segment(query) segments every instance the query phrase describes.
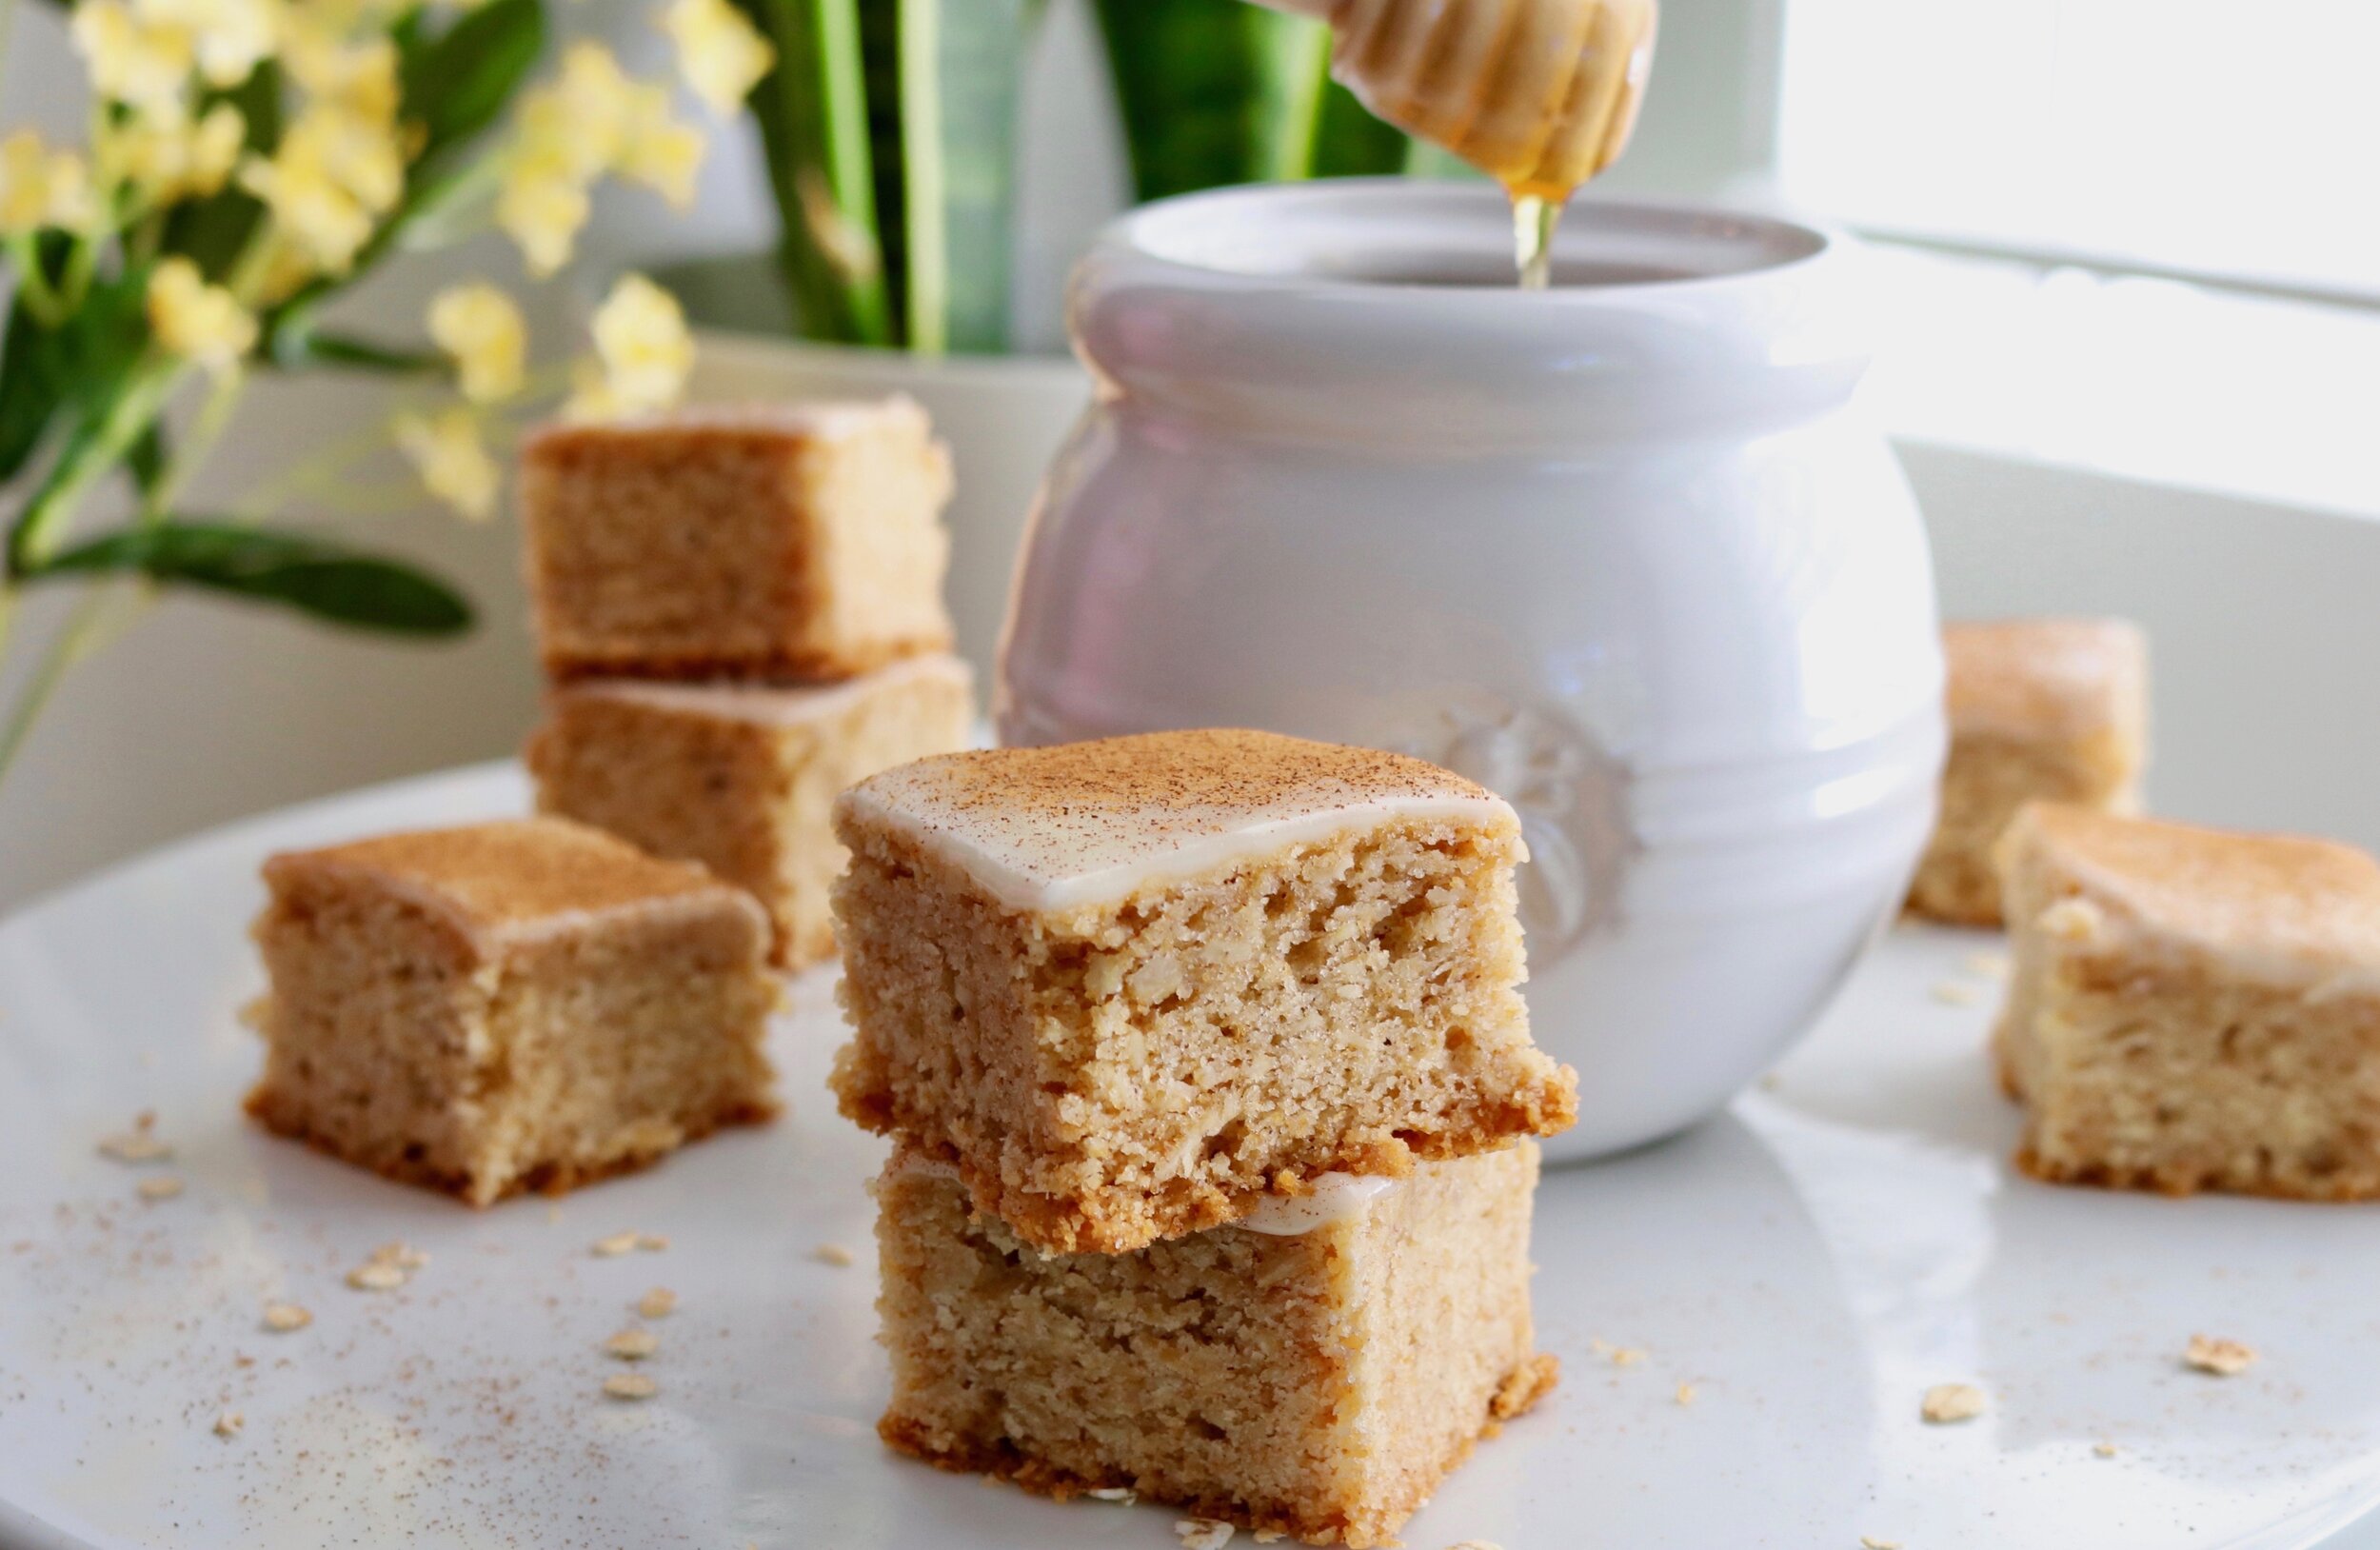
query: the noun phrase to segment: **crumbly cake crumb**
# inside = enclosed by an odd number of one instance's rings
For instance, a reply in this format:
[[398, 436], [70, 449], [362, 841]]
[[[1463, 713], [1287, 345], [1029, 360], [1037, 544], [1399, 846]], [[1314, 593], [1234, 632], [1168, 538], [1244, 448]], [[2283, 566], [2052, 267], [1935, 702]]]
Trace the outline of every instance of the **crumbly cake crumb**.
[[590, 1252], [594, 1257], [605, 1258], [622, 1257], [636, 1251], [640, 1245], [642, 1235], [634, 1231], [625, 1231], [608, 1235], [594, 1242], [590, 1246]]
[[[909, 1149], [897, 1150], [877, 1186], [885, 1343], [892, 1357], [893, 1395], [879, 1431], [892, 1446], [945, 1467], [984, 1472], [1051, 1496], [1127, 1491], [1205, 1520], [1359, 1547], [1394, 1544], [1396, 1529], [1496, 1425], [1525, 1411], [1556, 1381], [1556, 1363], [1532, 1350], [1526, 1242], [1537, 1150], [1527, 1144], [1423, 1166], [1350, 1215], [1293, 1235], [1227, 1226], [1161, 1241], [1131, 1254], [1039, 1255], [997, 1219], [977, 1213], [951, 1170]], [[1364, 1352], [1396, 1352], [1392, 1365], [1361, 1358]]]
[[1947, 1005], [1968, 1006], [1979, 1004], [1983, 998], [1983, 992], [1976, 986], [1960, 981], [1950, 980], [1935, 983], [1931, 989], [1933, 999]]
[[1514, 875], [1523, 845], [1512, 810], [1469, 783], [1414, 759], [1249, 732], [1211, 729], [925, 760], [864, 783], [838, 803], [838, 825], [855, 859], [835, 890], [846, 966], [841, 995], [854, 1032], [833, 1078], [843, 1113], [871, 1130], [901, 1135], [958, 1168], [982, 1208], [1041, 1250], [1118, 1252], [1236, 1220], [1283, 1185], [1335, 1171], [1386, 1175], [1565, 1128], [1576, 1117], [1576, 1077], [1529, 1043]]
[[178, 1197], [185, 1192], [184, 1179], [174, 1175], [155, 1175], [140, 1180], [136, 1185], [137, 1194], [145, 1201], [161, 1202]]
[[624, 1372], [607, 1377], [601, 1385], [603, 1393], [612, 1399], [625, 1401], [640, 1401], [653, 1397], [658, 1391], [658, 1383], [653, 1378], [638, 1372]]
[[1177, 1520], [1173, 1526], [1182, 1550], [1220, 1550], [1235, 1536], [1235, 1525], [1224, 1521], [1192, 1519]]
[[624, 1361], [641, 1361], [653, 1355], [658, 1351], [660, 1342], [657, 1335], [647, 1330], [630, 1328], [615, 1333], [605, 1341], [603, 1348], [605, 1354]]
[[2236, 1376], [2255, 1364], [2259, 1354], [2252, 1348], [2235, 1341], [2194, 1334], [2190, 1339], [2184, 1354], [2185, 1364], [2195, 1371], [2224, 1377]]
[[312, 1316], [309, 1310], [298, 1304], [275, 1302], [268, 1303], [263, 1310], [262, 1321], [267, 1330], [276, 1333], [288, 1333], [303, 1329], [311, 1323]]
[[599, 825], [657, 855], [696, 862], [755, 896], [772, 917], [772, 962], [790, 969], [824, 961], [835, 954], [828, 893], [846, 858], [830, 818], [835, 795], [857, 782], [909, 760], [963, 748], [973, 718], [971, 676], [963, 662], [944, 654], [906, 661], [854, 680], [822, 685], [664, 684], [614, 679], [563, 686], [549, 693], [545, 722], [527, 742], [524, 757], [537, 784], [539, 809]]
[[132, 1130], [105, 1137], [97, 1143], [100, 1153], [117, 1162], [135, 1163], [169, 1159], [172, 1155], [172, 1147], [155, 1135], [156, 1117], [153, 1110], [144, 1110], [136, 1117]]
[[1675, 1392], [1675, 1401], [1680, 1406], [1691, 1406], [1698, 1397], [1696, 1386], [1690, 1382], [1679, 1382]]
[[394, 1290], [406, 1284], [409, 1278], [407, 1271], [395, 1264], [374, 1262], [355, 1268], [347, 1273], [346, 1282], [350, 1288], [364, 1291], [376, 1292]]
[[270, 859], [264, 869], [272, 899], [253, 929], [273, 983], [265, 1071], [247, 1106], [264, 1125], [392, 1178], [448, 1191], [478, 1207], [529, 1188], [554, 1192], [647, 1164], [722, 1125], [761, 1122], [774, 1113], [773, 1079], [761, 1044], [778, 987], [766, 968], [767, 924], [754, 901], [692, 865], [651, 858], [604, 832], [551, 818], [391, 835]]
[[2003, 1086], [2027, 1108], [2019, 1165], [2043, 1180], [2183, 1194], [2208, 1189], [2330, 1202], [2380, 1198], [2380, 864], [2350, 846], [2297, 837], [2235, 833], [2053, 806], [2032, 806], [2012, 825], [2001, 849], [2016, 959], [2008, 1000], [1993, 1037]]
[[529, 437], [521, 450], [520, 502], [534, 617], [545, 666], [559, 680], [598, 672], [670, 678], [739, 677], [837, 678], [951, 644], [951, 625], [941, 595], [950, 543], [940, 515], [951, 493], [950, 458], [911, 399], [820, 406], [820, 413], [658, 416], [632, 421], [554, 426]]
[[244, 1414], [236, 1410], [225, 1409], [216, 1416], [212, 1425], [213, 1435], [227, 1440], [236, 1438], [243, 1431], [245, 1423]]
[[2094, 1456], [2103, 1459], [2111, 1459], [2116, 1457], [2119, 1452], [2118, 1446], [2111, 1441], [2101, 1441], [2093, 1445]]
[[1901, 1541], [1866, 1535], [1862, 1535], [1859, 1541], [1861, 1550], [1902, 1550]]
[[1951, 735], [1937, 826], [1911, 890], [1912, 910], [1954, 924], [1992, 926], [2001, 920], [2000, 890], [1991, 853], [2007, 824], [2028, 801], [2055, 801], [2112, 811], [2136, 810], [2146, 755], [2148, 670], [2145, 639], [2134, 626], [2115, 620], [2029, 619], [1949, 625], [1942, 635], [1948, 671], [1945, 699]]
[[825, 1242], [818, 1245], [813, 1256], [819, 1261], [829, 1265], [840, 1267], [848, 1267], [856, 1263], [856, 1257], [851, 1249], [839, 1243]]
[[635, 1311], [642, 1317], [648, 1319], [661, 1319], [674, 1312], [678, 1303], [677, 1294], [665, 1287], [656, 1287], [647, 1291], [635, 1304]]
[[1944, 1383], [1934, 1385], [1926, 1391], [1921, 1401], [1921, 1417], [1927, 1423], [1943, 1424], [1962, 1422], [1981, 1416], [1988, 1406], [1984, 1391], [1970, 1383]]

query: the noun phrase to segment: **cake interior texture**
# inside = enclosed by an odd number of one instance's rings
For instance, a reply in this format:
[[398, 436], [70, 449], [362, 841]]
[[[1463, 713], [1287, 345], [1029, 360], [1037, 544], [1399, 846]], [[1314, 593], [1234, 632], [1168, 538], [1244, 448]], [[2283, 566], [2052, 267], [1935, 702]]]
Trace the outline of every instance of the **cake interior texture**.
[[2022, 805], [2039, 801], [2129, 812], [2137, 810], [2147, 740], [2147, 657], [2145, 641], [2135, 626], [2113, 620], [2037, 619], [1948, 625], [1943, 632], [1949, 677], [1945, 695], [1952, 735], [1936, 827], [1911, 890], [1912, 909], [1953, 924], [1992, 926], [2001, 922], [2000, 887], [1993, 848]]
[[1564, 1128], [1576, 1116], [1576, 1079], [1531, 1043], [1518, 986], [1525, 976], [1512, 870], [1522, 850], [1517, 823], [1432, 816], [1390, 818], [1099, 902], [1042, 911], [1014, 907], [910, 832], [844, 808], [841, 827], [854, 859], [835, 891], [845, 966], [842, 996], [855, 1032], [833, 1077], [844, 1114], [871, 1129], [899, 1133], [960, 1169], [980, 1206], [1043, 1248], [1120, 1251], [1235, 1219], [1268, 1189], [1332, 1171], [1387, 1173]]
[[939, 655], [903, 663], [846, 683], [825, 686], [700, 686], [598, 680], [562, 686], [550, 697], [547, 719], [526, 746], [541, 809], [601, 826], [657, 855], [697, 862], [761, 899], [773, 920], [773, 961], [796, 968], [834, 955], [828, 892], [846, 857], [830, 821], [833, 800], [844, 786], [902, 762], [964, 746], [973, 714], [968, 670], [956, 658]]
[[1118, 1487], [1211, 1518], [1327, 1544], [1384, 1545], [1483, 1435], [1525, 1409], [1554, 1382], [1554, 1361], [1534, 1352], [1528, 1290], [1530, 1206], [1537, 1166], [1535, 1146], [1526, 1144], [1425, 1165], [1350, 1217], [1286, 1237], [1230, 1225], [1160, 1242], [1129, 1255], [1044, 1255], [970, 1206], [968, 1193], [946, 1167], [902, 1148], [878, 1184], [883, 1339], [892, 1359], [893, 1395], [879, 1430], [893, 1446], [948, 1467], [989, 1472], [1056, 1496]]
[[2041, 1178], [2174, 1193], [2219, 1190], [2313, 1200], [2354, 1200], [2380, 1194], [2380, 867], [2359, 852], [2328, 842], [2224, 833], [2069, 809], [2033, 807], [2009, 832], [2004, 851], [2015, 963], [2008, 1005], [1994, 1037], [2005, 1085], [2029, 1110], [2021, 1163]]
[[[724, 1124], [765, 1120], [775, 1108], [762, 1039], [778, 993], [764, 964], [766, 927], [749, 900], [688, 868], [653, 862], [593, 831], [543, 820], [506, 827], [545, 832], [481, 848], [471, 890], [443, 887], [437, 852], [475, 831], [420, 835], [277, 858], [267, 868], [272, 898], [254, 929], [272, 984], [265, 1021], [266, 1066], [248, 1107], [268, 1127], [394, 1178], [447, 1190], [479, 1206], [526, 1189], [558, 1190], [644, 1164]], [[504, 868], [540, 864], [517, 894], [490, 893]]]
[[557, 428], [535, 437], [525, 450], [522, 495], [542, 650], [552, 674], [828, 677], [866, 670], [903, 656], [948, 648], [951, 628], [941, 596], [949, 541], [939, 517], [952, 488], [948, 459], [915, 403], [896, 398], [883, 403], [818, 406], [800, 412], [715, 411], [661, 419]]

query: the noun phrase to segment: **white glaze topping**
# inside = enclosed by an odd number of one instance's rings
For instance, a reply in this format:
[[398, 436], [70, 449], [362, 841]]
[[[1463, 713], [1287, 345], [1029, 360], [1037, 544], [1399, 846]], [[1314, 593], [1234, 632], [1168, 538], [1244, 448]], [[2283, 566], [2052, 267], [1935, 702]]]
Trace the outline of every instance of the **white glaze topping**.
[[939, 679], [971, 689], [973, 672], [963, 661], [946, 653], [905, 660], [846, 681], [817, 685], [780, 685], [735, 683], [690, 683], [660, 680], [595, 679], [572, 683], [556, 691], [561, 695], [612, 700], [683, 714], [781, 726], [801, 725], [839, 715], [871, 693], [922, 679]]
[[897, 828], [960, 868], [1010, 907], [1041, 912], [1121, 900], [1156, 883], [1212, 872], [1239, 862], [1398, 819], [1438, 818], [1518, 834], [1510, 805], [1469, 781], [1413, 757], [1242, 730], [1201, 729], [1032, 748], [988, 750], [925, 759], [878, 775], [845, 792], [840, 805], [847, 818]]
[[1386, 1193], [1400, 1186], [1397, 1179], [1329, 1172], [1310, 1182], [1309, 1192], [1299, 1196], [1266, 1195], [1253, 1211], [1235, 1222], [1236, 1226], [1270, 1236], [1297, 1236], [1360, 1216]]

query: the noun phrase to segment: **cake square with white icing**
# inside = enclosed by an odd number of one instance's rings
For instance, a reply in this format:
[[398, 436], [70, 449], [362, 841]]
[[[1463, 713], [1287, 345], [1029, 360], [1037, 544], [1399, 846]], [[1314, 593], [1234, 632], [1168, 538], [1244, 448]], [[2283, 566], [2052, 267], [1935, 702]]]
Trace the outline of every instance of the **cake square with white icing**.
[[1914, 912], [1954, 924], [1991, 927], [2001, 922], [2000, 887], [1993, 858], [1994, 844], [2023, 805], [2038, 800], [2124, 813], [2138, 810], [2148, 739], [2148, 657], [2146, 638], [2134, 624], [2117, 619], [2026, 618], [1950, 624], [1942, 631], [1947, 671], [1945, 705], [1951, 738], [1935, 829], [1909, 896]]
[[846, 859], [829, 816], [835, 796], [855, 782], [909, 760], [965, 747], [972, 720], [972, 674], [957, 657], [934, 653], [835, 684], [794, 686], [593, 679], [559, 686], [548, 697], [546, 719], [525, 749], [542, 810], [602, 826], [655, 855], [698, 862], [758, 897], [772, 915], [775, 963], [797, 968], [833, 956], [827, 892]]
[[2380, 864], [2361, 851], [2324, 840], [2229, 832], [2041, 805], [2022, 812], [2003, 842], [2001, 858], [2016, 964], [1995, 1043], [2005, 1086], [2028, 1107], [2022, 1163], [2040, 1178], [2180, 1193], [2210, 1189], [2321, 1200], [2380, 1196]]
[[779, 991], [766, 966], [767, 921], [750, 897], [691, 864], [656, 860], [604, 832], [554, 818], [391, 835], [269, 859], [264, 870], [270, 901], [252, 930], [271, 981], [262, 1022], [267, 1063], [248, 1106], [264, 1125], [392, 1178], [448, 1190], [478, 1206], [527, 1188], [553, 1191], [643, 1165], [724, 1124], [763, 1121], [774, 1113], [773, 1076], [761, 1044]]
[[883, 1328], [894, 1388], [879, 1431], [892, 1446], [949, 1468], [990, 1472], [1053, 1496], [1124, 1491], [1206, 1518], [1322, 1543], [1383, 1546], [1481, 1437], [1530, 1406], [1556, 1380], [1555, 1361], [1534, 1351], [1528, 1243], [1537, 1148], [1527, 1142], [1472, 1157], [1418, 1164], [1404, 1181], [1341, 1180], [1229, 1224], [1118, 1254], [1038, 1254], [999, 1220], [977, 1213], [952, 1168], [899, 1147], [877, 1185]]
[[1576, 1077], [1535, 1047], [1528, 1035], [1514, 872], [1525, 850], [1509, 805], [1451, 772], [1404, 756], [1239, 730], [1200, 730], [925, 759], [866, 780], [838, 801], [835, 823], [853, 861], [833, 893], [852, 1038], [833, 1077], [843, 1113], [954, 1167], [975, 1202], [1026, 1242], [1050, 1251], [1121, 1252], [1238, 1219], [1265, 1198], [1331, 1172], [1398, 1176], [1420, 1161], [1463, 1156], [1563, 1128], [1576, 1118]]
[[542, 655], [551, 676], [833, 678], [867, 670], [907, 655], [948, 649], [953, 634], [941, 591], [949, 554], [942, 513], [953, 491], [949, 458], [916, 402], [898, 395], [884, 400], [702, 408], [620, 421], [556, 425], [532, 436], [523, 447], [521, 494], [529, 584]]

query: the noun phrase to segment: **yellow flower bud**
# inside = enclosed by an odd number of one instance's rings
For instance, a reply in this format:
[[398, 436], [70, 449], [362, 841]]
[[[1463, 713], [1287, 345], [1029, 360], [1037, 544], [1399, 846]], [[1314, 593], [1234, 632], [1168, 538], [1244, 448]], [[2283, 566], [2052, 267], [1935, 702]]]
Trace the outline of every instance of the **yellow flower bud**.
[[210, 195], [222, 188], [237, 163], [247, 130], [242, 113], [228, 103], [218, 103], [194, 125], [178, 102], [162, 108], [138, 109], [101, 127], [96, 150], [103, 179], [110, 186], [129, 185], [145, 204], [166, 205], [187, 197]]
[[240, 360], [256, 341], [258, 327], [256, 321], [227, 289], [208, 284], [194, 263], [179, 256], [163, 260], [151, 273], [146, 297], [148, 318], [156, 343], [168, 352], [193, 360], [212, 374], [221, 376], [236, 369]]
[[494, 514], [502, 484], [502, 469], [481, 440], [478, 418], [468, 407], [453, 407], [433, 416], [412, 413], [399, 415], [390, 425], [392, 439], [416, 470], [428, 491], [470, 520], [484, 520]]
[[678, 48], [682, 71], [690, 89], [717, 112], [726, 117], [738, 111], [752, 88], [773, 67], [775, 50], [727, 0], [672, 0], [661, 15], [661, 25]]
[[0, 237], [15, 237], [45, 227], [79, 229], [89, 225], [96, 213], [83, 160], [73, 152], [47, 147], [36, 131], [25, 129], [0, 142]]
[[697, 178], [707, 149], [706, 137], [699, 128], [675, 121], [668, 112], [668, 92], [660, 87], [636, 88], [626, 103], [615, 169], [624, 179], [653, 189], [678, 208], [687, 208], [694, 200]]
[[498, 225], [518, 246], [531, 276], [548, 277], [569, 262], [577, 234], [589, 217], [590, 202], [585, 183], [568, 166], [558, 166], [545, 157], [516, 155], [507, 165], [494, 213]]
[[433, 298], [426, 322], [433, 341], [455, 361], [461, 392], [475, 404], [503, 400], [519, 391], [524, 380], [526, 351], [526, 328], [518, 308], [503, 290], [485, 282], [449, 287]]
[[583, 375], [567, 413], [582, 418], [604, 414], [632, 414], [668, 407], [682, 395], [692, 368], [694, 349], [677, 299], [643, 276], [631, 273], [617, 282], [594, 315], [591, 328], [603, 372], [599, 383]]
[[213, 87], [231, 87], [245, 80], [259, 62], [272, 53], [276, 30], [274, 7], [267, 0], [133, 0], [134, 14], [142, 24], [155, 30], [178, 32], [188, 41], [199, 73]]
[[73, 44], [84, 59], [94, 89], [101, 97], [146, 107], [161, 107], [180, 102], [197, 60], [194, 41], [182, 27], [151, 24], [122, 0], [84, 0], [74, 7], [69, 26]]

